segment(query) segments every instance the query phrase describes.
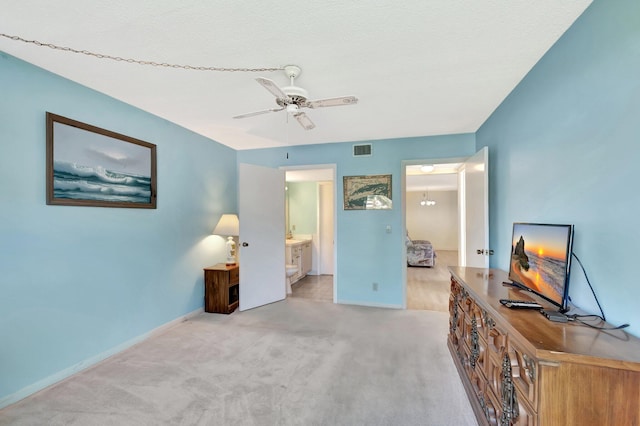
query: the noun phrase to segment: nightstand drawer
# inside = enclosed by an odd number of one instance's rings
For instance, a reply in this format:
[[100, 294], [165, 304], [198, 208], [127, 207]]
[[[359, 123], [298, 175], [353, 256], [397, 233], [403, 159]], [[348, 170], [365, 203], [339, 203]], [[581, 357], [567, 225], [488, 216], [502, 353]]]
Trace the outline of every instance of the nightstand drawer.
[[239, 284], [239, 268], [234, 268], [229, 271], [229, 283], [230, 287], [232, 285]]

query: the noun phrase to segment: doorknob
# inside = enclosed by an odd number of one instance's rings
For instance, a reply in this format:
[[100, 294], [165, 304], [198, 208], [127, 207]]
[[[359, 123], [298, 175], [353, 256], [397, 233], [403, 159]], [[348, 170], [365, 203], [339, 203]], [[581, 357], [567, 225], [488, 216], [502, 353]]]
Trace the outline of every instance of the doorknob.
[[248, 247], [249, 245], [250, 244], [246, 242], [242, 242], [242, 247]]
[[477, 254], [482, 255], [492, 255], [494, 254], [494, 250], [492, 249], [477, 249]]

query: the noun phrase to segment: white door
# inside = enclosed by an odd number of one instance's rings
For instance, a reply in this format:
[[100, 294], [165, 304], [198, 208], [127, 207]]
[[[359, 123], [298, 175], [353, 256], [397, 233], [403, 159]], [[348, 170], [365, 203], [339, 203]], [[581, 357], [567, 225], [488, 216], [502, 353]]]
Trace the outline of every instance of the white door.
[[334, 213], [333, 186], [333, 181], [319, 184], [319, 221], [320, 259], [318, 271], [322, 275], [334, 275], [334, 270], [333, 258], [334, 254], [334, 228], [333, 217]]
[[283, 170], [245, 164], [239, 164], [239, 192], [238, 196], [240, 237], [240, 278], [239, 309], [243, 311], [284, 299], [286, 295], [285, 282], [286, 275], [285, 266], [285, 175]]
[[488, 189], [488, 148], [484, 147], [464, 163], [459, 173], [459, 189], [461, 208], [460, 220], [461, 224], [460, 229], [461, 240], [460, 245], [460, 266], [489, 268], [489, 244]]

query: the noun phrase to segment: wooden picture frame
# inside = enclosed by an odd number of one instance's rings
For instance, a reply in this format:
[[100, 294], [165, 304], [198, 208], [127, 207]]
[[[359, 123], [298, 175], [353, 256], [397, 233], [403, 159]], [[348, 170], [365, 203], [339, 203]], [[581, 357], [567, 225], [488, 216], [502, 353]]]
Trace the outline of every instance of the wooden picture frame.
[[47, 205], [55, 205], [105, 207], [144, 208], [156, 209], [156, 145], [48, 112], [46, 116], [46, 183]]
[[343, 176], [343, 206], [344, 210], [387, 210], [392, 208], [392, 175], [386, 175], [348, 176]]

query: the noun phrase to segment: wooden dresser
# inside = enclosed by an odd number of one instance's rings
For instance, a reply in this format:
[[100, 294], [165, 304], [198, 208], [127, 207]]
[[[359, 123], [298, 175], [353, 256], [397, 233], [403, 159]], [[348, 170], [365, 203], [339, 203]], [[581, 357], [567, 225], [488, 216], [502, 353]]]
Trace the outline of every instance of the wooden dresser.
[[[604, 331], [593, 329], [575, 322], [557, 323], [549, 321], [536, 310], [506, 308], [500, 304], [499, 299], [535, 300], [546, 308], [551, 308], [550, 304], [528, 292], [502, 285], [508, 279], [506, 272], [493, 269], [450, 267], [451, 276], [450, 313], [448, 345], [478, 421], [482, 425], [531, 425], [538, 426], [599, 425], [640, 425], [640, 340], [620, 330]], [[595, 323], [600, 326], [611, 327], [611, 324]]]
[[211, 267], [204, 268], [204, 275], [205, 295], [204, 308], [206, 312], [230, 314], [238, 307], [239, 301], [239, 268], [237, 264], [233, 265], [227, 265], [222, 263]]

